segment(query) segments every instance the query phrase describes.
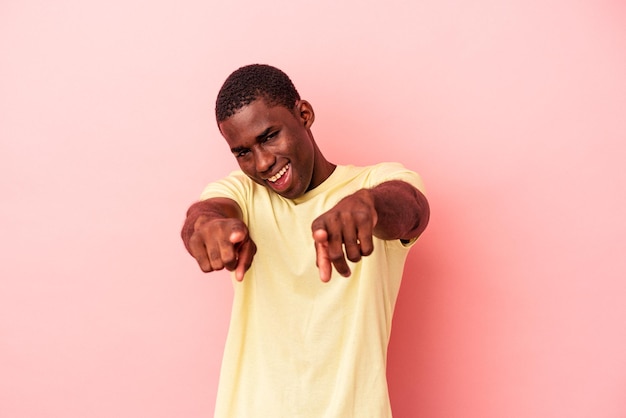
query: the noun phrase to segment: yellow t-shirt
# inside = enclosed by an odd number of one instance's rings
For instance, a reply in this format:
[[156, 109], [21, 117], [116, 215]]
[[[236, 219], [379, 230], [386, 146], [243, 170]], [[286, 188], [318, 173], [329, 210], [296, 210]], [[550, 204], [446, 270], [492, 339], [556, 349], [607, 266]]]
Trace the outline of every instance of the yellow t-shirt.
[[423, 191], [420, 176], [396, 163], [383, 163], [369, 167], [339, 166], [324, 183], [295, 200], [286, 199], [251, 180], [240, 171], [233, 172], [227, 178], [207, 186], [200, 198], [228, 197], [236, 201], [242, 209], [244, 220], [257, 247], [257, 252], [242, 282], [233, 281], [235, 291], [230, 325], [223, 359], [215, 413], [215, 417], [236, 418], [322, 417], [327, 418], [378, 418], [391, 417], [386, 377], [386, 358], [393, 312], [409, 245], [403, 245], [399, 240], [385, 241], [374, 238], [374, 253], [357, 263], [349, 263], [353, 275], [346, 279], [334, 272], [329, 283], [321, 283], [316, 266], [311, 224], [314, 219], [331, 208], [342, 198], [362, 188], [370, 188], [392, 179], [404, 180]]

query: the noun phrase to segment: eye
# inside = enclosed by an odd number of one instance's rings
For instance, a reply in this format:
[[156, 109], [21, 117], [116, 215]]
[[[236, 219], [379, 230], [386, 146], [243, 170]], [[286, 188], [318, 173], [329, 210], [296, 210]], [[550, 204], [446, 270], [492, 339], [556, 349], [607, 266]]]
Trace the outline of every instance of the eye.
[[243, 150], [241, 150], [235, 153], [236, 158], [243, 158], [250, 154], [250, 150], [246, 149]]
[[271, 140], [278, 136], [279, 132], [280, 131], [276, 131], [269, 133], [263, 140], [263, 142], [266, 142]]

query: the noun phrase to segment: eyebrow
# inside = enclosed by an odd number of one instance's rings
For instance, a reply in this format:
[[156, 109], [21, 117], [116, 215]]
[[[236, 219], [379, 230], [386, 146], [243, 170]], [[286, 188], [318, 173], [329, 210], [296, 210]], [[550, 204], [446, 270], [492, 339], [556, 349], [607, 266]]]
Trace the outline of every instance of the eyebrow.
[[262, 132], [260, 134], [256, 136], [256, 140], [259, 141], [264, 139], [274, 128], [270, 126], [270, 127], [267, 128]]
[[[270, 126], [258, 135], [256, 137], [256, 141], [259, 142], [261, 141], [271, 133], [274, 129], [274, 127]], [[249, 149], [246, 147], [240, 147], [242, 146], [238, 147], [231, 148], [231, 152], [234, 153], [238, 153], [240, 152]]]

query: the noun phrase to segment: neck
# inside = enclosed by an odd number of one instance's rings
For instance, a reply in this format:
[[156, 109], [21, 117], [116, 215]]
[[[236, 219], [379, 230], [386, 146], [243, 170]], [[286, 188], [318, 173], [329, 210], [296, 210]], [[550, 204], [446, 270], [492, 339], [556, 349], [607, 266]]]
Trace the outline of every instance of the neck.
[[321, 152], [316, 143], [313, 142], [315, 148], [314, 159], [315, 157], [313, 172], [314, 173], [309, 190], [313, 189], [322, 183], [335, 171], [336, 165], [327, 160]]

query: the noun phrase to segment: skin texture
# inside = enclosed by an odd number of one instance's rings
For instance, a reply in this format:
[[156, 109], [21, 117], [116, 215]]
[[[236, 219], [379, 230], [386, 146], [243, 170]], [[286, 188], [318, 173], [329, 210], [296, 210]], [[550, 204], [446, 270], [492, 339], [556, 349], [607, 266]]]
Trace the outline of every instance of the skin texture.
[[333, 208], [315, 219], [312, 224], [312, 231], [315, 244], [317, 265], [320, 272], [320, 279], [325, 282], [330, 280], [333, 266], [341, 276], [348, 277], [351, 273], [346, 258], [354, 263], [360, 261], [361, 257], [370, 255], [374, 251], [373, 236], [387, 240], [399, 239], [407, 241], [419, 236], [427, 226], [430, 212], [427, 200], [424, 195], [408, 183], [396, 180], [383, 183], [371, 189], [362, 189], [343, 199]]
[[[314, 112], [310, 104], [304, 100], [298, 101], [292, 111], [282, 106], [268, 106], [264, 99], [258, 99], [243, 108], [234, 115], [219, 124], [219, 128], [243, 172], [256, 182], [273, 190], [284, 197], [290, 199], [296, 198], [322, 183], [333, 172], [335, 165], [327, 161], [321, 153], [314, 140], [310, 128], [314, 121]], [[288, 182], [285, 189], [278, 189], [268, 179], [288, 165], [289, 169], [287, 174]]]
[[[243, 172], [256, 182], [289, 199], [297, 198], [319, 185], [331, 175], [336, 166], [324, 157], [315, 142], [311, 130], [314, 119], [313, 109], [307, 101], [299, 100], [292, 110], [281, 106], [268, 106], [263, 99], [257, 99], [219, 124], [219, 128]], [[314, 220], [311, 227], [320, 279], [325, 282], [330, 281], [333, 267], [344, 277], [351, 274], [347, 261], [357, 262], [374, 251], [373, 236], [387, 240], [398, 239], [409, 240], [420, 235], [426, 227], [429, 217], [429, 205], [423, 194], [407, 183], [400, 181], [389, 181], [370, 189], [363, 189], [343, 199], [334, 207]], [[241, 210], [233, 200], [223, 198], [198, 201], [189, 208], [182, 232], [182, 237], [187, 249], [197, 261], [202, 271], [209, 272], [224, 269], [235, 272], [236, 279], [241, 281], [253, 261], [257, 248], [241, 218]]]

